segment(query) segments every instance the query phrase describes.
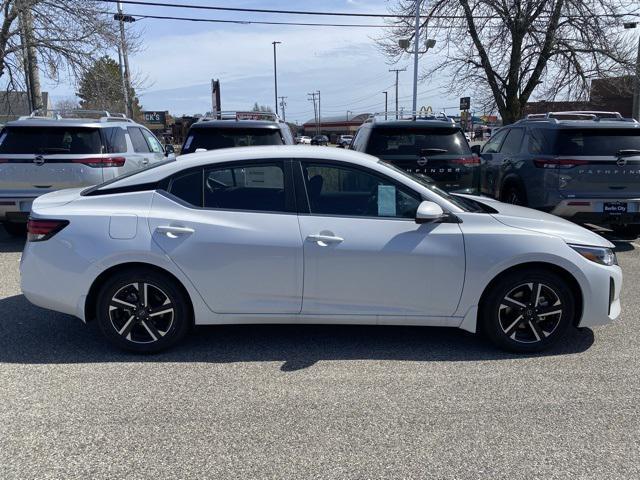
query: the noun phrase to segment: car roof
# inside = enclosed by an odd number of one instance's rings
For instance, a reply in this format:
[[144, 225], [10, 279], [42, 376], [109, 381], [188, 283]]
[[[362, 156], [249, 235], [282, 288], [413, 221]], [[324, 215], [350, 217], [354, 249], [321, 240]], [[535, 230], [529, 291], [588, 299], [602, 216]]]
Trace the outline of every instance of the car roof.
[[101, 121], [97, 119], [72, 119], [68, 118], [64, 119], [44, 118], [27, 118], [25, 119], [19, 119], [8, 122], [3, 126], [8, 127], [50, 127], [54, 128], [61, 127], [79, 127], [104, 128], [118, 126], [122, 127], [133, 126], [142, 126], [129, 120], [122, 119], [122, 121], [114, 120], [110, 120], [107, 122]]
[[422, 127], [427, 128], [446, 128], [450, 129], [452, 128], [459, 129], [460, 127], [450, 122], [435, 119], [423, 120], [420, 119], [416, 120], [397, 120], [393, 119], [387, 120], [375, 120], [377, 121], [370, 123], [372, 128], [397, 127], [401, 128], [403, 127], [418, 128]]
[[305, 146], [284, 145], [286, 146], [258, 146], [225, 148], [181, 155], [175, 161], [171, 161], [137, 172], [132, 175], [114, 179], [105, 185], [105, 189], [122, 188], [135, 185], [157, 182], [173, 174], [190, 168], [218, 163], [242, 161], [270, 161], [276, 159], [294, 159], [301, 158], [314, 160], [342, 160], [353, 164], [370, 166], [379, 162], [379, 158], [363, 153], [341, 149], [311, 149]]
[[215, 129], [216, 128], [241, 129], [245, 128], [262, 129], [280, 129], [280, 124], [272, 121], [258, 120], [206, 120], [195, 123], [191, 126], [192, 129], [211, 128]]

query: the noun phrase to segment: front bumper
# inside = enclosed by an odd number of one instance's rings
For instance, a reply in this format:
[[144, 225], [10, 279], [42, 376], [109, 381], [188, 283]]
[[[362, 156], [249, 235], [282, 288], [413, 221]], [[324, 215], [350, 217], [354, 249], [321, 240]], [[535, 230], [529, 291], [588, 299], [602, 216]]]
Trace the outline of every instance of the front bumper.
[[594, 264], [590, 272], [585, 272], [588, 276], [588, 284], [582, 285], [583, 305], [582, 315], [578, 327], [588, 327], [604, 325], [616, 320], [619, 316], [621, 312], [621, 305], [620, 296], [623, 280], [622, 272], [619, 266], [603, 266]]
[[[549, 213], [581, 223], [614, 224], [640, 224], [640, 198], [600, 198], [596, 199], [590, 198], [571, 198], [560, 201]], [[612, 213], [603, 211], [605, 203], [615, 203], [617, 202], [626, 203], [627, 207], [627, 211], [623, 213]]]

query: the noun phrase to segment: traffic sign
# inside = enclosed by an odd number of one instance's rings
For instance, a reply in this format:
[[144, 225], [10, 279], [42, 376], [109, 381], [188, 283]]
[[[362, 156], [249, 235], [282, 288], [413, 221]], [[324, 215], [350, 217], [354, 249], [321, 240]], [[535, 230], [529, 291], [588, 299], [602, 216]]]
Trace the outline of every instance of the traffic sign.
[[460, 110], [469, 110], [470, 108], [470, 97], [461, 97], [460, 100]]

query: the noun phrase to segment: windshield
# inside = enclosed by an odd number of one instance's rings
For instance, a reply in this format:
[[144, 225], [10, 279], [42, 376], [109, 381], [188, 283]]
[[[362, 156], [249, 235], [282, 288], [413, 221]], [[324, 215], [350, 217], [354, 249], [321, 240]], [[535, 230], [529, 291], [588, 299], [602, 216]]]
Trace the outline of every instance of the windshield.
[[[376, 156], [387, 155], [410, 155], [414, 156], [420, 154], [421, 150], [429, 149], [438, 150], [444, 155], [467, 155], [471, 154], [470, 148], [462, 132], [457, 128], [445, 128], [441, 127], [431, 128], [403, 126], [401, 127], [382, 127], [373, 129], [366, 153]], [[430, 156], [436, 155], [435, 150]]]
[[472, 200], [467, 198], [451, 194], [437, 187], [428, 177], [415, 175], [410, 174], [392, 164], [379, 159], [379, 163], [412, 180], [420, 184], [439, 196], [466, 212], [483, 212], [488, 211], [483, 206]]
[[0, 136], [0, 154], [102, 154], [102, 144], [99, 130], [95, 128], [63, 127], [19, 127], [11, 126], [5, 128]]
[[283, 145], [282, 138], [278, 129], [268, 128], [256, 129], [258, 128], [195, 128], [190, 131], [182, 150], [182, 154], [192, 153], [199, 149], [211, 150], [234, 147], [266, 145]]

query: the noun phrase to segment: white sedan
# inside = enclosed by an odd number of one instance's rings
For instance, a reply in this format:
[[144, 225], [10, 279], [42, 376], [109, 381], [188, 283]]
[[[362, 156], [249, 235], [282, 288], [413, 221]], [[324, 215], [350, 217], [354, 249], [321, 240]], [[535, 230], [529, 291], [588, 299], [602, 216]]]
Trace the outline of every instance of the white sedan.
[[450, 195], [374, 157], [346, 150], [297, 147], [250, 147], [196, 153], [87, 189], [62, 190], [39, 197], [34, 203], [28, 227], [28, 240], [20, 263], [23, 294], [36, 305], [79, 317], [85, 321], [96, 320], [106, 337], [120, 347], [141, 352], [158, 351], [178, 342], [193, 324], [264, 323], [319, 323], [446, 326], [484, 332], [498, 347], [525, 352], [541, 350], [562, 339], [569, 327], [590, 327], [613, 321], [619, 316], [622, 275], [609, 241], [572, 223], [547, 214], [478, 197]]

